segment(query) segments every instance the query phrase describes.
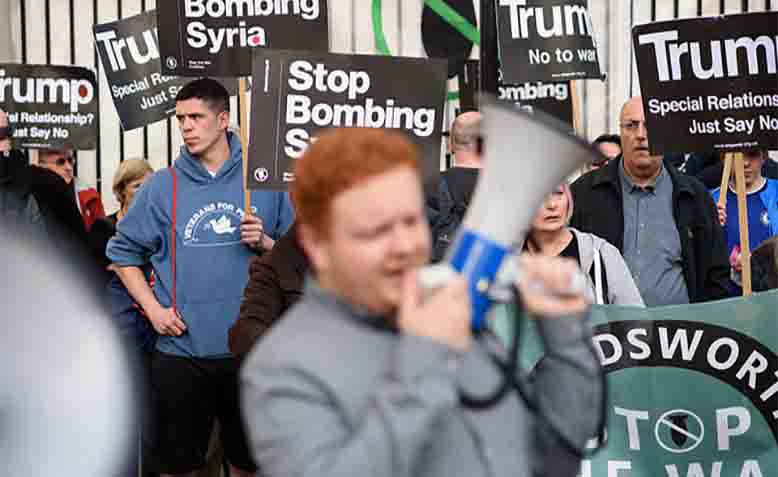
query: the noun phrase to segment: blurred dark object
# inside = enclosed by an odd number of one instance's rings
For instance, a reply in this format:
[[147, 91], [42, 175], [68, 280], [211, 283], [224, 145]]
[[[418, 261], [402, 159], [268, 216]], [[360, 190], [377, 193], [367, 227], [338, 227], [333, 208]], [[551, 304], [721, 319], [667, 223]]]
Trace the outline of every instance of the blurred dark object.
[[7, 229], [22, 227], [31, 230], [35, 230], [43, 236], [46, 232], [45, 224], [40, 207], [29, 186], [20, 177], [21, 172], [27, 165], [27, 157], [21, 151], [11, 150], [0, 153], [0, 218]]
[[[473, 43], [441, 16], [425, 3], [422, 14], [421, 29], [423, 46], [429, 58], [444, 58], [448, 60], [448, 77], [452, 78], [462, 73], [466, 61], [469, 57], [473, 47]], [[477, 26], [476, 16], [472, 0], [446, 0], [447, 6], [455, 11], [472, 25]]]
[[778, 288], [778, 236], [775, 236], [761, 243], [752, 253], [751, 259], [752, 277], [752, 285], [755, 292], [765, 291]]
[[289, 308], [301, 297], [306, 273], [309, 269], [309, 263], [297, 237], [297, 228], [294, 224], [287, 233], [281, 237], [269, 253], [252, 259], [250, 266], [249, 277], [238, 319], [229, 331], [229, 348], [234, 355], [242, 359], [281, 316]]
[[477, 111], [479, 107], [478, 97], [480, 93], [480, 62], [477, 60], [468, 60], [464, 65], [463, 71], [458, 75], [459, 89], [459, 93], [460, 113], [470, 111]]

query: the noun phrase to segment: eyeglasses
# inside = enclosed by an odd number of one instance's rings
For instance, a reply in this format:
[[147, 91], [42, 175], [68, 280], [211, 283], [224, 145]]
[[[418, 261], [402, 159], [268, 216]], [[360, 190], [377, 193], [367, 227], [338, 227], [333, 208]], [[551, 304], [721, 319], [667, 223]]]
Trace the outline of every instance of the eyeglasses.
[[647, 125], [645, 121], [632, 120], [627, 122], [621, 123], [621, 128], [627, 131], [633, 132], [638, 130], [642, 124], [647, 131]]
[[64, 166], [67, 161], [72, 167], [73, 164], [74, 166], [76, 161], [74, 157], [70, 156], [62, 158], [58, 158], [55, 162], [56, 166], [60, 167]]

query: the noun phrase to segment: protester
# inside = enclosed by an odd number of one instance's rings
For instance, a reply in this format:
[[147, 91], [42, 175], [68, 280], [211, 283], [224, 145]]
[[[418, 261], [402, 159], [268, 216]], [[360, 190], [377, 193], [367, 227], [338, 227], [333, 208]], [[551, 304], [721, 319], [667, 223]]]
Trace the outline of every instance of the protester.
[[403, 134], [376, 129], [337, 129], [321, 135], [296, 164], [293, 194], [298, 213], [299, 238], [317, 276], [308, 281], [303, 298], [284, 315], [246, 359], [242, 371], [242, 404], [254, 455], [266, 477], [297, 475], [385, 477], [542, 475], [575, 476], [580, 466], [579, 457], [561, 443], [547, 425], [551, 421], [569, 441], [580, 447], [595, 434], [601, 402], [598, 362], [588, 344], [587, 328], [583, 323], [588, 301], [579, 293], [567, 298], [553, 298], [560, 289], [570, 287], [573, 275], [581, 273], [571, 260], [528, 256], [522, 265], [530, 281], [536, 281], [550, 293], [548, 298], [520, 283], [527, 310], [537, 315], [548, 353], [534, 373], [534, 386], [547, 419], [541, 419], [513, 392], [499, 406], [473, 412], [459, 403], [458, 386], [476, 390], [497, 384], [500, 373], [483, 348], [495, 344], [490, 334], [472, 334], [467, 285], [459, 278], [421, 300], [416, 271], [429, 260], [430, 238], [424, 215], [419, 162], [415, 148]]
[[472, 110], [459, 115], [452, 124], [450, 135], [450, 149], [454, 157], [454, 167], [442, 172], [437, 189], [431, 193], [426, 194], [427, 213], [430, 221], [433, 240], [432, 249], [432, 261], [437, 262], [442, 260], [446, 250], [453, 240], [456, 231], [464, 216], [474, 191], [483, 162], [481, 156], [481, 137], [480, 132], [481, 114]]
[[760, 244], [752, 253], [751, 259], [752, 279], [752, 287], [755, 292], [765, 291], [778, 288], [778, 236], [773, 236]]
[[51, 171], [29, 165], [28, 157], [25, 152], [13, 148], [12, 139], [12, 131], [6, 113], [0, 108], [0, 130], [5, 137], [0, 140], [0, 175], [7, 191], [13, 190], [12, 195], [5, 195], [9, 199], [22, 200], [24, 204], [16, 204], [24, 207], [22, 221], [35, 225], [41, 233], [45, 233], [50, 242], [58, 245], [66, 256], [81, 253], [86, 242], [86, 235], [81, 217], [73, 201], [69, 199], [67, 185], [61, 177]]
[[[719, 188], [722, 180], [724, 166], [723, 161], [724, 155], [717, 153], [702, 154], [694, 153], [689, 155], [685, 172], [697, 178], [705, 184], [706, 188], [711, 189]], [[778, 179], [778, 164], [774, 161], [767, 157], [763, 164], [761, 173], [763, 177], [770, 179]]]
[[623, 152], [621, 157], [611, 162], [605, 167], [579, 178], [571, 187], [575, 203], [571, 225], [579, 230], [595, 234], [616, 246], [622, 254], [646, 305], [651, 306], [700, 302], [727, 297], [728, 270], [725, 239], [718, 223], [715, 205], [703, 185], [695, 179], [677, 172], [674, 168], [663, 165], [661, 156], [650, 156], [649, 141], [641, 97], [635, 97], [626, 102], [620, 115]]
[[[118, 224], [116, 236], [109, 242], [107, 253], [123, 282], [149, 318], [159, 336], [152, 358], [151, 371], [156, 433], [154, 462], [162, 475], [184, 475], [202, 467], [214, 419], [219, 421], [221, 438], [232, 477], [253, 476], [255, 468], [246, 444], [238, 407], [237, 371], [238, 363], [228, 351], [227, 332], [238, 316], [242, 293], [247, 282], [249, 261], [255, 253], [272, 248], [277, 238], [286, 231], [293, 221], [293, 211], [286, 193], [254, 190], [251, 195], [252, 213], [243, 213], [243, 195], [242, 152], [239, 138], [227, 130], [229, 123], [229, 94], [221, 84], [211, 79], [199, 79], [186, 84], [176, 96], [176, 112], [184, 143], [172, 168], [157, 172], [137, 193], [133, 205]], [[156, 281], [152, 292], [139, 266], [152, 264]]]
[[[769, 160], [767, 151], [759, 148], [754, 148], [742, 151], [746, 194], [749, 250], [754, 250], [764, 241], [773, 236], [778, 235], [778, 180], [763, 177], [762, 172], [764, 163]], [[711, 191], [713, 199], [717, 204], [720, 225], [724, 228], [731, 267], [730, 277], [733, 282], [729, 292], [733, 296], [742, 295], [742, 264], [740, 230], [737, 197], [734, 178], [736, 173], [733, 166], [726, 196], [726, 206], [718, 202], [721, 194], [720, 186]]]
[[300, 245], [296, 226], [293, 226], [276, 244], [269, 253], [252, 259], [249, 274], [249, 280], [245, 290], [238, 319], [229, 331], [229, 350], [237, 357], [241, 359], [250, 351], [255, 344], [288, 309], [301, 298], [305, 276], [309, 269], [308, 260]]
[[116, 225], [127, 213], [137, 191], [141, 186], [154, 173], [153, 169], [145, 159], [129, 159], [120, 163], [113, 177], [113, 192], [120, 206], [118, 211], [110, 215], [96, 220], [89, 231], [89, 237], [90, 245], [96, 255], [107, 268], [111, 263], [106, 254], [106, 248], [109, 241], [116, 233]]
[[43, 149], [38, 151], [38, 165], [57, 174], [70, 186], [68, 192], [77, 206], [87, 232], [91, 229], [92, 224], [97, 220], [105, 217], [104, 207], [100, 195], [96, 189], [79, 183], [78, 179], [74, 175], [74, 170], [76, 159], [71, 149]]
[[524, 248], [529, 253], [542, 255], [567, 257], [575, 260], [586, 274], [595, 304], [611, 304], [643, 307], [644, 303], [627, 266], [618, 249], [596, 235], [582, 232], [568, 226], [573, 210], [572, 196], [568, 184], [561, 184], [546, 199], [533, 220]]
[[46, 230], [44, 219], [38, 203], [28, 185], [20, 178], [20, 173], [27, 165], [27, 156], [20, 151], [13, 149], [11, 144], [12, 132], [5, 113], [0, 109], [0, 219], [5, 230], [18, 230], [31, 233], [36, 233], [41, 237], [45, 236]]
[[595, 139], [592, 144], [601, 154], [601, 156], [590, 163], [586, 168], [586, 172], [598, 169], [606, 165], [610, 161], [620, 156], [622, 152], [621, 149], [621, 139], [618, 135], [608, 134], [602, 134]]

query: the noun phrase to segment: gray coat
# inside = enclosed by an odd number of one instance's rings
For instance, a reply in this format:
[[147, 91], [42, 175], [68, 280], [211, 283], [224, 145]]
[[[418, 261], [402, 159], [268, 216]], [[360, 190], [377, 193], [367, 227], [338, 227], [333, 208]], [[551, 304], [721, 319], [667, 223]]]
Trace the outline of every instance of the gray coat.
[[627, 265], [618, 249], [603, 239], [593, 234], [581, 232], [571, 227], [569, 229], [573, 234], [578, 244], [581, 268], [585, 273], [590, 286], [596, 297], [598, 285], [591, 280], [595, 254], [600, 256], [605, 269], [604, 271], [607, 278], [607, 285], [608, 303], [616, 305], [645, 307], [644, 302]]
[[[496, 369], [483, 350], [488, 347], [498, 352], [497, 343], [484, 337], [465, 354], [428, 339], [398, 334], [387, 326], [387, 319], [367, 316], [336, 300], [311, 282], [302, 298], [248, 355], [241, 372], [242, 410], [253, 454], [265, 477], [384, 477], [575, 476], [580, 461], [558, 442], [541, 420], [535, 418], [515, 392], [493, 409], [475, 412], [459, 406], [458, 386], [480, 395], [494, 388], [499, 381]], [[538, 321], [547, 353], [534, 372], [533, 389], [545, 414], [577, 445], [596, 435], [601, 401], [598, 361], [586, 344], [588, 334], [581, 316]]]

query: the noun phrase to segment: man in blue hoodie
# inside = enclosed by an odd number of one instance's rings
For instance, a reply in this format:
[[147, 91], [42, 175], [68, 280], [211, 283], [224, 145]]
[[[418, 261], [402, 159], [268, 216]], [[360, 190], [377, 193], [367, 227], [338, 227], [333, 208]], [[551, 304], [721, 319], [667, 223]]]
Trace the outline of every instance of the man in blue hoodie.
[[[107, 255], [117, 267], [117, 273], [159, 334], [151, 365], [154, 423], [154, 464], [162, 475], [189, 475], [203, 466], [214, 419], [219, 419], [222, 440], [233, 477], [253, 476], [256, 469], [248, 451], [239, 413], [237, 375], [238, 363], [228, 350], [228, 330], [237, 318], [244, 288], [248, 277], [249, 260], [257, 251], [270, 249], [293, 222], [293, 210], [287, 194], [282, 192], [255, 191], [251, 195], [251, 213], [243, 211], [242, 149], [239, 138], [229, 130], [229, 95], [222, 85], [212, 79], [199, 79], [184, 86], [176, 97], [176, 112], [184, 144], [173, 167], [156, 173], [139, 191], [131, 207], [117, 227], [117, 234], [108, 244]], [[140, 267], [150, 262], [157, 276], [153, 291], [149, 286]]]

